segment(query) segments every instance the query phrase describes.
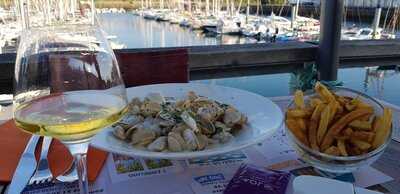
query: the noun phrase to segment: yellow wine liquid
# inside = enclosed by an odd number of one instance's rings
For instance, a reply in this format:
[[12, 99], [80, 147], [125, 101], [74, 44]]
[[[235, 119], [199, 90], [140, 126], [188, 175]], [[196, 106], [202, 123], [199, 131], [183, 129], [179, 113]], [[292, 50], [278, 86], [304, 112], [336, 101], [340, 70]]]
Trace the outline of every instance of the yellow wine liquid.
[[89, 91], [80, 91], [58, 94], [54, 94], [31, 101], [20, 105], [16, 108], [15, 115], [15, 119], [17, 126], [30, 133], [53, 137], [65, 142], [84, 141], [95, 135], [101, 129], [119, 120], [127, 110], [125, 99], [114, 95], [107, 94]]

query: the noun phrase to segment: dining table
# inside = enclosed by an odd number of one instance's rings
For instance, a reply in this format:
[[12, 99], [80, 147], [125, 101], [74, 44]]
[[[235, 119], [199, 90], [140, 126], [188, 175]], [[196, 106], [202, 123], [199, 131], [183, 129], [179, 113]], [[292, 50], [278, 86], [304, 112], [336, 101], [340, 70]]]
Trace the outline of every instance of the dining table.
[[[369, 186], [368, 189], [375, 190], [385, 193], [394, 193], [392, 194], [400, 193], [400, 144], [399, 140], [400, 134], [400, 130], [394, 130], [393, 138], [385, 151], [381, 157], [377, 161], [372, 164], [372, 167], [393, 178], [393, 180], [380, 184]], [[11, 104], [7, 106], [3, 106], [0, 115], [0, 124], [8, 121], [12, 118], [13, 112], [12, 114], [13, 108]], [[281, 96], [279, 97], [270, 97], [270, 99], [278, 105], [281, 109], [285, 109], [290, 101], [292, 100], [292, 96]], [[393, 109], [394, 122], [395, 121], [394, 127], [400, 127], [399, 123], [400, 121], [400, 107], [389, 103], [384, 101], [380, 101], [385, 105]], [[0, 193], [5, 193], [8, 183], [0, 183]], [[175, 193], [181, 193], [180, 191]], [[102, 168], [106, 168], [105, 166]]]

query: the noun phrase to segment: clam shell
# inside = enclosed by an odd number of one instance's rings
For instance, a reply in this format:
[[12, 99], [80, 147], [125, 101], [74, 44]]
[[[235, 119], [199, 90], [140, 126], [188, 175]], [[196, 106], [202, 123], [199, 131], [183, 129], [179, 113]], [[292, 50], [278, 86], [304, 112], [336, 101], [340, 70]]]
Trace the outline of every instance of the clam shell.
[[156, 136], [155, 132], [147, 130], [141, 129], [137, 129], [136, 131], [132, 133], [131, 138], [131, 143], [135, 145], [135, 144], [146, 145], [152, 142], [156, 137]]
[[125, 131], [123, 127], [119, 126], [115, 126], [114, 130], [113, 131], [113, 135], [118, 138], [124, 140], [128, 137], [125, 135]]
[[135, 125], [143, 121], [144, 118], [142, 116], [129, 114], [125, 116], [117, 123], [120, 124], [131, 126]]
[[186, 124], [180, 123], [176, 125], [171, 129], [171, 132], [175, 132], [179, 134], [181, 134], [184, 130], [188, 128], [188, 126]]
[[165, 150], [167, 146], [167, 137], [163, 136], [158, 138], [147, 146], [147, 150], [148, 149], [152, 151], [156, 151], [159, 152]]
[[208, 147], [209, 142], [208, 137], [202, 134], [197, 134], [198, 144], [198, 148], [199, 150], [203, 150], [207, 145]]
[[135, 105], [139, 107], [141, 106], [142, 102], [140, 99], [141, 98], [135, 97], [129, 102], [129, 106], [135, 106]]
[[199, 132], [199, 130], [197, 126], [196, 122], [192, 116], [191, 118], [191, 116], [187, 111], [183, 111], [185, 112], [182, 112], [181, 117], [185, 124], [191, 128], [194, 132]]
[[242, 114], [238, 111], [235, 109], [231, 107], [230, 107], [225, 110], [223, 120], [225, 124], [229, 127], [231, 127], [240, 122], [241, 118], [242, 118]]
[[222, 129], [222, 131], [227, 131], [227, 132], [231, 131], [231, 128], [227, 127], [224, 123], [217, 121], [215, 123], [215, 127], [218, 128]]
[[162, 131], [160, 127], [160, 121], [159, 119], [155, 119], [149, 116], [150, 117], [146, 117], [140, 127], [137, 128], [142, 128], [142, 129], [155, 132], [156, 135], [159, 136], [161, 135]]
[[161, 110], [162, 108], [161, 104], [155, 102], [147, 101], [145, 102], [144, 102], [140, 108], [141, 109], [141, 113], [146, 116], [154, 116], [158, 114]]
[[200, 128], [202, 133], [205, 134], [210, 135], [215, 133], [216, 132], [216, 128], [212, 122], [208, 120], [204, 119], [200, 119]]
[[135, 115], [140, 113], [140, 111], [141, 111], [139, 106], [135, 105], [134, 106], [130, 106], [129, 111], [131, 114], [135, 114]]
[[149, 93], [145, 98], [145, 100], [159, 104], [164, 104], [166, 102], [164, 97], [159, 93]]
[[210, 121], [215, 119], [216, 115], [216, 111], [213, 109], [209, 107], [200, 107], [197, 111], [197, 115], [201, 118], [205, 120], [206, 120]]
[[185, 129], [182, 134], [188, 149], [191, 150], [197, 150], [199, 146], [199, 143], [197, 137], [194, 132], [190, 129]]
[[234, 136], [230, 133], [225, 131], [221, 131], [223, 132], [220, 132], [214, 135], [212, 138], [219, 141], [221, 143], [226, 143], [230, 141], [230, 140], [234, 138]]
[[175, 152], [179, 152], [185, 150], [186, 146], [185, 140], [184, 140], [180, 134], [181, 133], [171, 132], [168, 135], [168, 140], [167, 138], [168, 144], [168, 149], [171, 151]]
[[197, 94], [193, 91], [189, 91], [187, 94], [189, 100], [192, 101], [196, 100], [198, 98]]

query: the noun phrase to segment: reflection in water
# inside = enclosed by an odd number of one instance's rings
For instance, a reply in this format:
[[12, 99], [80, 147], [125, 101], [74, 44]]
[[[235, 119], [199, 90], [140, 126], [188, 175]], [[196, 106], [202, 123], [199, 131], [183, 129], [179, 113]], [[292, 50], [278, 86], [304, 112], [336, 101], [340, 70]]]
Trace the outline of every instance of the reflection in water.
[[[371, 96], [387, 101], [396, 105], [400, 106], [400, 86], [399, 82], [400, 78], [400, 71], [392, 70], [379, 70], [376, 66], [372, 69], [368, 70], [368, 68], [339, 69], [338, 80], [343, 82], [345, 87], [351, 88], [365, 93]], [[209, 80], [195, 81], [196, 82], [228, 86], [247, 90], [266, 96], [285, 96], [289, 95], [293, 92], [289, 84], [291, 76], [290, 74], [275, 74], [273, 75], [251, 76], [244, 77]]]
[[110, 35], [114, 35], [118, 37], [118, 42], [122, 42], [129, 48], [138, 48], [161, 47], [173, 47], [186, 46], [205, 45], [236, 44], [253, 43], [257, 41], [254, 39], [237, 36], [232, 36], [226, 35], [214, 37], [208, 37], [200, 31], [194, 31], [187, 28], [183, 28], [178, 25], [172, 24], [165, 22], [159, 22], [152, 20], [146, 20], [139, 16], [135, 16], [131, 14], [117, 14], [101, 14], [100, 18], [103, 29]]
[[[164, 22], [159, 22], [142, 19], [140, 16], [135, 16], [128, 14], [103, 14], [100, 16], [104, 30], [109, 34], [118, 36], [118, 41], [123, 43], [129, 48], [167, 47], [202, 45], [235, 44], [251, 43], [255, 41], [237, 36], [230, 36], [208, 37], [204, 34]], [[400, 84], [398, 84], [400, 79], [400, 74], [398, 70], [389, 69], [375, 68], [361, 68], [343, 69], [339, 70], [338, 80], [343, 82], [345, 87], [351, 88], [400, 106]], [[195, 81], [197, 82], [222, 85], [244, 89], [266, 96], [282, 96], [289, 95], [291, 91], [289, 83], [290, 79], [290, 74], [276, 74], [274, 75], [251, 76], [245, 77], [209, 80]]]
[[[392, 85], [390, 84], [391, 83], [385, 84], [385, 79], [388, 80], [388, 79], [399, 77], [400, 71], [399, 66], [390, 66], [389, 68], [385, 67], [369, 67], [365, 68], [364, 90], [364, 92], [368, 92], [368, 90], [375, 90], [377, 95], [375, 96], [378, 98], [384, 98], [385, 89], [384, 89], [386, 85]], [[392, 88], [388, 88], [389, 91]], [[400, 91], [399, 94], [400, 96]]]

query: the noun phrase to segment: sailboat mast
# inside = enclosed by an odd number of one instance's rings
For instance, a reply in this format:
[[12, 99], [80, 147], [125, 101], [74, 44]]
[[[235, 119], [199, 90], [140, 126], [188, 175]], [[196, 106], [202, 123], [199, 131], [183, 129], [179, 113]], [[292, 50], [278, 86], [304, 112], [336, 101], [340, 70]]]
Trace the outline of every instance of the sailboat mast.
[[226, 7], [225, 5], [227, 14], [231, 15], [230, 14], [230, 4], [229, 0], [226, 0]]
[[389, 13], [390, 9], [392, 9], [393, 5], [393, 0], [391, 0], [389, 7], [387, 10], [384, 21], [383, 28], [384, 29], [386, 29], [386, 26]]
[[209, 8], [210, 9], [209, 5], [210, 7], [209, 2], [210, 4], [209, 0], [206, 0], [206, 6], [205, 4], [206, 7], [205, 8], [206, 16], [209, 16], [209, 10], [210, 12]]
[[247, 0], [246, 14], [246, 25], [248, 23], [248, 19], [250, 10], [250, 0]]
[[242, 0], [240, 0], [238, 7], [236, 10], [236, 11], [237, 16], [240, 12], [242, 4]]
[[260, 0], [257, 0], [256, 3], [257, 3], [256, 10], [256, 14], [258, 17], [259, 13], [260, 5]]
[[234, 0], [231, 0], [231, 14], [233, 17], [235, 10]]

